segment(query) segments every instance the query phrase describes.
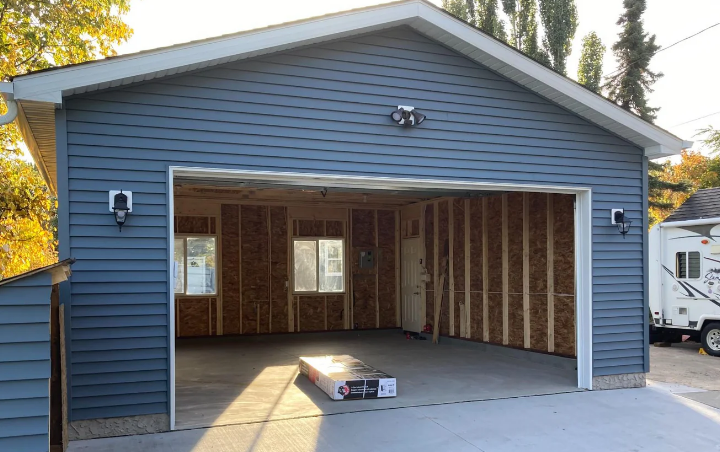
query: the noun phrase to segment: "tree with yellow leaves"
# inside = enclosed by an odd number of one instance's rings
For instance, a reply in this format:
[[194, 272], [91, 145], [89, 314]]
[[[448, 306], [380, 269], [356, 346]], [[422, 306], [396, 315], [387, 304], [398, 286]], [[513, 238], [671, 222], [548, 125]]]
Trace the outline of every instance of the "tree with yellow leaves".
[[[115, 54], [114, 46], [128, 39], [133, 31], [121, 19], [129, 10], [129, 0], [0, 0], [0, 80], [7, 81], [17, 75], [61, 65], [77, 63]], [[55, 230], [55, 200], [35, 167], [22, 158], [20, 135], [14, 123], [0, 127], [0, 279], [52, 263], [57, 260]], [[5, 111], [4, 103], [0, 110]]]

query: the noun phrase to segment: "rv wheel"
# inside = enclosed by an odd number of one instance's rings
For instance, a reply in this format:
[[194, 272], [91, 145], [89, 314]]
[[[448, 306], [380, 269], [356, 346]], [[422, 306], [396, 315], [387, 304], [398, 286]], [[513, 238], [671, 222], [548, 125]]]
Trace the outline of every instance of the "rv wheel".
[[710, 355], [720, 357], [720, 323], [710, 323], [704, 327], [701, 336], [701, 341], [703, 349]]

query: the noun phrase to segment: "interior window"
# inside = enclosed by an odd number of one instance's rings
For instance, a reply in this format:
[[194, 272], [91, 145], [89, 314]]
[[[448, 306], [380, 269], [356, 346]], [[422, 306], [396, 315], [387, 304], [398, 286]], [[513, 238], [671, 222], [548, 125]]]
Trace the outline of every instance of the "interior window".
[[676, 277], [680, 279], [696, 279], [700, 278], [701, 270], [701, 259], [700, 252], [678, 252], [676, 255]]
[[189, 237], [175, 238], [174, 251], [174, 286], [176, 294], [193, 295], [217, 295], [217, 276], [216, 268], [217, 256], [216, 237], [207, 236]]
[[294, 292], [334, 293], [343, 292], [345, 275], [344, 260], [344, 241], [339, 239], [316, 238], [318, 239], [295, 239], [293, 243], [293, 253], [294, 271], [293, 275], [294, 287]]

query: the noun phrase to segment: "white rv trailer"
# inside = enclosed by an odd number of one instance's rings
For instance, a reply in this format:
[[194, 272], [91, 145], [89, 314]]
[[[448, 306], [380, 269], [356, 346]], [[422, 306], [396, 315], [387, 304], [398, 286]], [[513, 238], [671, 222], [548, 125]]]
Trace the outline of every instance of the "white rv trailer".
[[695, 193], [667, 219], [651, 228], [649, 235], [649, 302], [654, 324], [652, 335], [656, 340], [667, 342], [680, 342], [682, 335], [689, 335], [691, 339], [700, 342], [707, 353], [714, 356], [720, 356], [720, 189], [704, 189]]

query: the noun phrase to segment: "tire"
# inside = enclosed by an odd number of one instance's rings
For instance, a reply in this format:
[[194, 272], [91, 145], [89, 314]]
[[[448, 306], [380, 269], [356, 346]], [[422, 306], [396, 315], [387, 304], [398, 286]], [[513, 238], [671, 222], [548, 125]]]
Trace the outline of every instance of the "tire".
[[704, 350], [711, 356], [720, 357], [720, 323], [710, 323], [703, 328], [701, 335], [701, 343]]

